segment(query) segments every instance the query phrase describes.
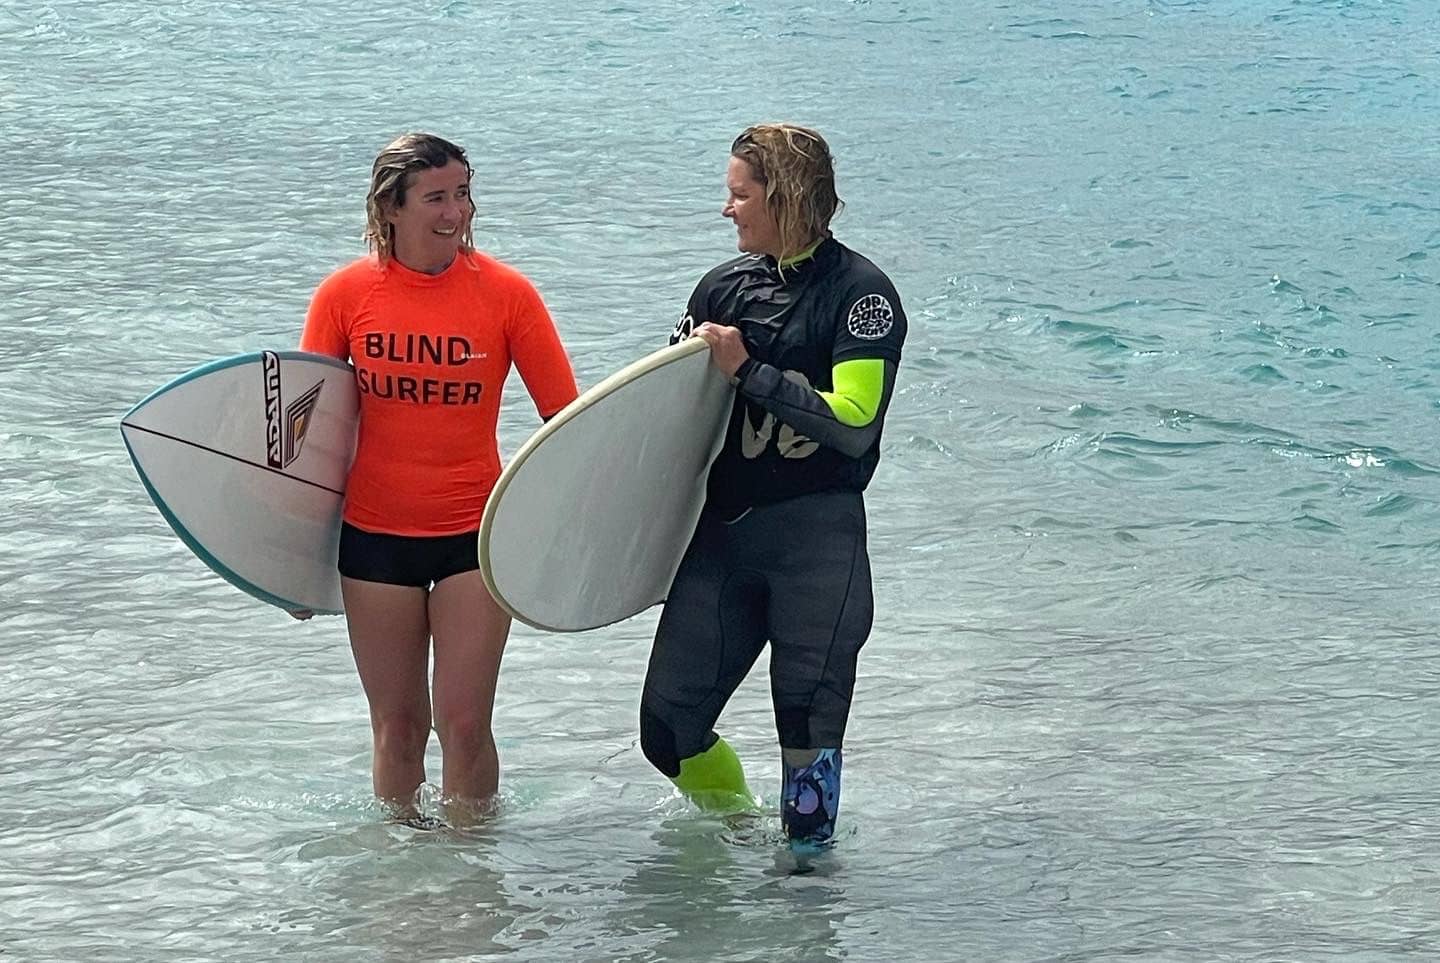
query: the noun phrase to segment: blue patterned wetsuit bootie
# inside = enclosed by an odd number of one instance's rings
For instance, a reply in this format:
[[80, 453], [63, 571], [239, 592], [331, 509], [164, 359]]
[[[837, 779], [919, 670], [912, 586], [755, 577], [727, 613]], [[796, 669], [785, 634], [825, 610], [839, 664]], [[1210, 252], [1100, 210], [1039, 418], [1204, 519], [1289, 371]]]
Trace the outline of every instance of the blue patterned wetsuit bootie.
[[781, 809], [782, 824], [791, 844], [822, 845], [833, 837], [840, 793], [842, 754], [840, 748], [819, 750], [819, 754], [809, 765], [796, 767], [785, 765]]

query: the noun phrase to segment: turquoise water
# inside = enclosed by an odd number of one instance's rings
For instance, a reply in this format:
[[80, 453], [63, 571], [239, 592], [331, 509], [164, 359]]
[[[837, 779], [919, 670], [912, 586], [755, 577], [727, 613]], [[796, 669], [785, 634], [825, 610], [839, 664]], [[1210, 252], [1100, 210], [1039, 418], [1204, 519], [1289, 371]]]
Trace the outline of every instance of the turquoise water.
[[[1439, 578], [1440, 186], [1434, 142], [1440, 31], [1433, 4], [1414, 2], [869, 2], [259, 3], [18, 0], [0, 8], [0, 459], [0, 715], [0, 956], [7, 960], [411, 960], [806, 960], [1395, 959], [1440, 953], [1435, 584]], [[870, 504], [879, 609], [851, 724], [841, 845], [816, 874], [791, 877], [778, 859], [778, 821], [732, 826], [695, 814], [652, 774], [635, 744], [635, 709], [654, 613], [599, 632], [559, 638], [517, 628], [502, 679], [497, 722], [505, 768], [502, 817], [469, 839], [384, 827], [369, 806], [365, 708], [338, 620], [299, 624], [240, 595], [191, 558], [148, 503], [122, 451], [117, 417], [154, 386], [215, 356], [293, 345], [314, 283], [359, 250], [368, 161], [401, 129], [430, 128], [467, 144], [477, 165], [478, 243], [528, 272], [545, 294], [587, 385], [662, 342], [698, 274], [730, 253], [734, 235], [719, 215], [727, 143], [744, 124], [776, 117], [817, 124], [832, 138], [847, 208], [836, 234], [889, 269], [911, 312], [911, 340]], [[744, 686], [723, 723], [769, 801], [779, 792], [764, 671]], [[535, 422], [513, 389], [502, 442], [513, 453]]]

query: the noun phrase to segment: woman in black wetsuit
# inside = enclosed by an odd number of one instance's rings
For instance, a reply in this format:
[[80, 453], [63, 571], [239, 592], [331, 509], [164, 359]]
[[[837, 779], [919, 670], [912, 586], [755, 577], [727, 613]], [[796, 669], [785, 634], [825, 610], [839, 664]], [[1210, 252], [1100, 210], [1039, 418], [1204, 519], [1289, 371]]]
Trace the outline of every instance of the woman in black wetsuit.
[[709, 271], [697, 286], [671, 341], [695, 335], [709, 343], [713, 361], [738, 387], [724, 446], [710, 470], [706, 506], [672, 585], [658, 626], [641, 701], [641, 745], [648, 759], [700, 806], [731, 810], [754, 805], [738, 758], [712, 726], [768, 641], [771, 647], [772, 695], [782, 756], [782, 820], [792, 845], [821, 845], [832, 839], [838, 810], [843, 743], [860, 650], [871, 628], [873, 608], [863, 494], [879, 458], [881, 427], [893, 390], [907, 325], [897, 292], [882, 270], [832, 237], [828, 224], [839, 207], [829, 146], [816, 131], [786, 123], [749, 127], [732, 144], [723, 214], [735, 223], [741, 255]]

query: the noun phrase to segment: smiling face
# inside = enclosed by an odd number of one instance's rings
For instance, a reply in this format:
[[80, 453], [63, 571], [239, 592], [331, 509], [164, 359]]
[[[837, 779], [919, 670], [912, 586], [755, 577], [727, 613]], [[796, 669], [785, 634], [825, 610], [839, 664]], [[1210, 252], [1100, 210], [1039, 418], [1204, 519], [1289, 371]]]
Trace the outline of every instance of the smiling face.
[[451, 263], [466, 237], [474, 209], [470, 194], [470, 172], [465, 163], [452, 159], [442, 167], [421, 168], [406, 175], [398, 203], [389, 205], [384, 214], [393, 231], [393, 255], [406, 267], [427, 273], [438, 273]]
[[729, 161], [726, 178], [728, 195], [721, 214], [733, 221], [737, 230], [737, 247], [741, 252], [781, 257], [781, 239], [776, 219], [767, 202], [765, 185], [756, 178], [754, 168], [745, 160], [732, 156]]
[[731, 145], [730, 175], [731, 196], [724, 213], [737, 222], [741, 250], [766, 253], [782, 263], [811, 247], [828, 235], [830, 221], [841, 206], [835, 187], [833, 159], [824, 138], [814, 129], [786, 123], [754, 125], [741, 133]]

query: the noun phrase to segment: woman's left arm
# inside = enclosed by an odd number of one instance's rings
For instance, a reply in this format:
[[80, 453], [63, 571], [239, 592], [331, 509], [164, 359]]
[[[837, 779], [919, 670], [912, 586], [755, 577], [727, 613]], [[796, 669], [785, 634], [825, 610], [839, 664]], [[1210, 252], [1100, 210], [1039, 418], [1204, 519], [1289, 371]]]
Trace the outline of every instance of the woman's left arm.
[[510, 354], [542, 419], [547, 421], [577, 397], [578, 388], [572, 366], [554, 323], [539, 294], [532, 286], [525, 284], [526, 290], [520, 293], [516, 311], [508, 332]]
[[740, 392], [813, 441], [853, 458], [859, 457], [869, 450], [879, 433], [892, 393], [898, 366], [895, 362], [880, 358], [857, 358], [839, 362], [832, 367], [832, 391], [817, 391], [793, 373], [781, 372], [778, 368], [747, 358], [735, 373]]
[[709, 342], [717, 366], [734, 379], [741, 394], [811, 440], [853, 458], [867, 453], [878, 436], [893, 392], [900, 356], [908, 325], [893, 284], [873, 268], [857, 277], [842, 301], [843, 312], [835, 318], [833, 341], [829, 348], [832, 365], [829, 390], [818, 390], [796, 372], [786, 372], [750, 357], [737, 328], [703, 324], [695, 333]]

